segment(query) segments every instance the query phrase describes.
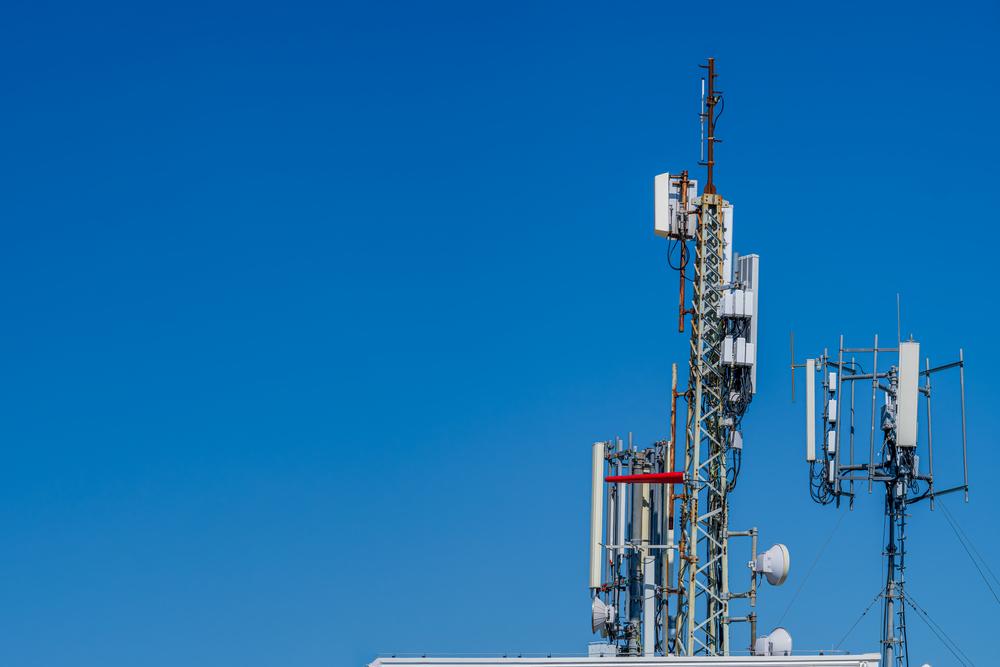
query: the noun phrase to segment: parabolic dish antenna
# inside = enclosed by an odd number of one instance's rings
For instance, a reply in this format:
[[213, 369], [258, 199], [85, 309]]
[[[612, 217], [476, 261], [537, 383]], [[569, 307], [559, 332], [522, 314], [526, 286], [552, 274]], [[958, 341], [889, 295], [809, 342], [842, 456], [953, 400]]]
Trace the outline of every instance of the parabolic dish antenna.
[[606, 604], [599, 598], [594, 596], [592, 606], [592, 632], [596, 632], [601, 631], [602, 635], [606, 635], [606, 630], [607, 624], [614, 621], [614, 608]]
[[787, 578], [790, 567], [790, 552], [784, 544], [776, 544], [766, 551], [757, 555], [756, 559], [752, 564], [752, 569], [757, 573], [764, 574], [769, 584], [776, 586], [783, 584]]
[[779, 627], [774, 629], [769, 635], [758, 637], [754, 646], [754, 655], [761, 656], [790, 656], [792, 649], [792, 639], [790, 634], [783, 628]]

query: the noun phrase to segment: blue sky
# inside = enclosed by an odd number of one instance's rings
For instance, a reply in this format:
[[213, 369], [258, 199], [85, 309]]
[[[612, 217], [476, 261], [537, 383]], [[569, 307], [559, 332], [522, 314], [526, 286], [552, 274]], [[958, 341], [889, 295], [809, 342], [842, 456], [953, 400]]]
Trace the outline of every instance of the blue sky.
[[[0, 448], [0, 662], [9, 665], [357, 665], [389, 652], [582, 652], [589, 638], [586, 580], [589, 445], [593, 440], [634, 431], [642, 444], [665, 437], [670, 362], [685, 360], [686, 339], [675, 332], [676, 276], [666, 268], [664, 243], [652, 235], [652, 175], [696, 165], [699, 62], [716, 55], [728, 106], [719, 127], [718, 187], [738, 206], [736, 248], [761, 254], [760, 391], [745, 421], [746, 458], [731, 520], [791, 546], [793, 571], [785, 587], [763, 592], [757, 612], [764, 632], [781, 619], [802, 649], [834, 647], [879, 588], [882, 503], [867, 495], [842, 523], [807, 581], [805, 575], [840, 516], [808, 501], [800, 404], [789, 403], [787, 334], [793, 329], [801, 352], [895, 334], [895, 294], [901, 292], [904, 335], [912, 331], [936, 361], [966, 349], [972, 503], [948, 505], [995, 572], [1000, 539], [992, 526], [1000, 498], [992, 434], [998, 430], [994, 309], [989, 304], [997, 248], [997, 6], [991, 3], [706, 4], [550, 3], [10, 4], [0, 22], [3, 145], [0, 158], [1, 280]], [[983, 633], [1000, 611], [941, 515], [919, 508], [911, 519], [910, 591], [978, 665], [990, 664]], [[936, 469], [958, 475], [957, 418], [944, 399], [935, 415]], [[955, 664], [919, 619], [910, 615], [911, 647], [916, 663]], [[843, 647], [875, 650], [878, 614], [868, 614]]]

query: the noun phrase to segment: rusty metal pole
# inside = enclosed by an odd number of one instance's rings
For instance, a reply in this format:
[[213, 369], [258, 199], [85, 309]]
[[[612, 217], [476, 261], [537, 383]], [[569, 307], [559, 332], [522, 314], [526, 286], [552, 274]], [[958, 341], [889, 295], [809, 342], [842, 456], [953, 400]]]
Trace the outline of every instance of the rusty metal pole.
[[715, 58], [708, 58], [708, 78], [707, 82], [708, 90], [705, 102], [706, 106], [707, 140], [706, 183], [703, 193], [710, 194], [716, 194], [716, 189], [714, 181], [714, 165], [715, 121], [715, 115], [714, 108], [718, 100], [715, 93]]
[[[672, 367], [671, 400], [670, 423], [670, 443], [668, 451], [668, 459], [671, 470], [676, 470], [676, 413], [677, 399], [680, 395], [677, 391], [677, 364], [673, 362]], [[673, 508], [671, 503], [670, 509], [671, 525], [672, 526]]]
[[[685, 305], [686, 269], [687, 260], [686, 229], [685, 225], [680, 236], [679, 241], [681, 246], [680, 255], [680, 268], [679, 272], [680, 276], [679, 295], [679, 315], [678, 332], [683, 333], [684, 331], [686, 310]], [[680, 209], [686, 215], [688, 208], [688, 196], [689, 182], [687, 169], [681, 172], [679, 184], [680, 192]]]
[[680, 266], [679, 311], [678, 332], [683, 333], [685, 326], [685, 317], [686, 313], [685, 306], [685, 285], [686, 281], [685, 266], [687, 259], [687, 249], [685, 240], [681, 238]]

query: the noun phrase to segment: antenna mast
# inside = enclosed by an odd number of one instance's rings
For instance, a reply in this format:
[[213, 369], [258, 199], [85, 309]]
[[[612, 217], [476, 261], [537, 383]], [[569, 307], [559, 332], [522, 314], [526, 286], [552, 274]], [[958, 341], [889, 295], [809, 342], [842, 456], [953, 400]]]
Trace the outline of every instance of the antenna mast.
[[[880, 484], [884, 493], [884, 509], [887, 521], [887, 538], [882, 555], [887, 559], [882, 591], [881, 651], [883, 667], [905, 667], [908, 663], [906, 620], [906, 606], [911, 603], [905, 594], [906, 521], [909, 506], [927, 500], [932, 511], [936, 496], [963, 491], [968, 502], [968, 481], [965, 426], [964, 355], [960, 349], [957, 361], [934, 367], [925, 359], [921, 370], [920, 344], [912, 339], [898, 342], [897, 347], [880, 347], [877, 334], [871, 348], [846, 348], [841, 335], [835, 359], [827, 351], [792, 368], [806, 368], [807, 461], [809, 465], [809, 490], [811, 498], [820, 505], [840, 504], [843, 498], [853, 510], [855, 482], [867, 482], [869, 493]], [[958, 368], [961, 405], [963, 484], [936, 490], [931, 425], [931, 375], [953, 368]], [[856, 462], [854, 456], [854, 388], [856, 382], [871, 383], [871, 416], [868, 461]], [[926, 433], [927, 461], [925, 470], [918, 452], [918, 426], [919, 400], [922, 395], [926, 400], [927, 429]], [[822, 409], [819, 418], [822, 436], [818, 450], [815, 436], [817, 398], [815, 375], [819, 373]], [[843, 411], [842, 389], [850, 384], [849, 426], [845, 429], [841, 419]], [[871, 355], [870, 372], [864, 368], [854, 355]], [[876, 412], [879, 391], [883, 394], [883, 406]], [[876, 430], [882, 431], [881, 443], [876, 449]], [[849, 442], [845, 449], [843, 440], [845, 431]]]
[[728, 272], [731, 249], [726, 247], [727, 221], [723, 219], [726, 202], [717, 193], [714, 181], [715, 108], [719, 98], [715, 88], [715, 60], [709, 57], [706, 95], [702, 114], [706, 127], [706, 184], [696, 211], [693, 295], [692, 302], [685, 461], [685, 491], [680, 514], [680, 529], [683, 546], [679, 568], [680, 585], [684, 590], [677, 616], [685, 654], [725, 655], [729, 653], [728, 506], [729, 481], [727, 453], [731, 429], [723, 422], [723, 343], [726, 327], [721, 315], [722, 285], [731, 281]]
[[[659, 174], [654, 180], [655, 233], [670, 240], [671, 264], [678, 253], [680, 274], [679, 329], [683, 333], [685, 316], [691, 316], [687, 390], [677, 391], [676, 365], [671, 390], [670, 438], [644, 450], [624, 449], [620, 440], [594, 444], [591, 562], [593, 631], [600, 630], [618, 655], [730, 655], [729, 625], [733, 623], [748, 623], [751, 650], [756, 654], [790, 655], [792, 638], [783, 630], [757, 640], [755, 607], [759, 580], [779, 586], [788, 574], [789, 553], [782, 544], [757, 554], [758, 529], [729, 530], [729, 494], [734, 490], [740, 473], [743, 449], [741, 422], [755, 392], [759, 287], [757, 254], [733, 258], [733, 205], [718, 194], [714, 176], [717, 109], [723, 97], [716, 87], [715, 59], [710, 57], [700, 116], [707, 182], [699, 197], [698, 184], [687, 172]], [[750, 538], [748, 588], [732, 592], [729, 577], [730, 539]], [[676, 440], [677, 398], [687, 403], [684, 449]], [[690, 308], [686, 302], [687, 264], [694, 259]], [[750, 606], [742, 616], [733, 616], [729, 608], [735, 600]], [[683, 451], [683, 473], [674, 472], [677, 451]], [[674, 494], [671, 485], [683, 484], [683, 492]], [[604, 571], [599, 558], [606, 553]]]
[[704, 193], [709, 194], [716, 194], [714, 179], [714, 145], [716, 141], [715, 134], [715, 124], [716, 118], [715, 107], [722, 97], [716, 97], [715, 88], [715, 80], [717, 76], [715, 70], [715, 58], [708, 58], [707, 65], [701, 67], [708, 69], [707, 83], [708, 91], [703, 103], [702, 119], [707, 123], [707, 135], [704, 139], [707, 143], [707, 159], [704, 163], [706, 170], [706, 182]]

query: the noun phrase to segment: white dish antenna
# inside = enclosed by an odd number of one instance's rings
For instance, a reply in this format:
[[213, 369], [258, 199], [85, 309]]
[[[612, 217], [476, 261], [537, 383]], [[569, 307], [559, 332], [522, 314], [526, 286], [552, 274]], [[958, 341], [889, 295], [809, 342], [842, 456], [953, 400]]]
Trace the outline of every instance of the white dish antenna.
[[596, 633], [600, 630], [602, 636], [607, 636], [607, 625], [614, 622], [615, 615], [615, 609], [603, 602], [600, 598], [595, 596], [592, 605], [592, 632]]
[[792, 653], [792, 636], [783, 628], [779, 627], [774, 629], [769, 635], [762, 636], [757, 638], [754, 647], [754, 655], [759, 656], [790, 656]]
[[763, 553], [757, 555], [755, 561], [750, 565], [754, 572], [765, 576], [769, 584], [776, 586], [783, 584], [787, 578], [790, 568], [790, 554], [788, 548], [783, 544], [776, 544]]

